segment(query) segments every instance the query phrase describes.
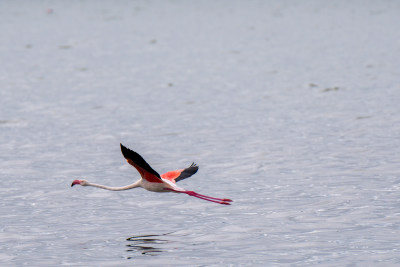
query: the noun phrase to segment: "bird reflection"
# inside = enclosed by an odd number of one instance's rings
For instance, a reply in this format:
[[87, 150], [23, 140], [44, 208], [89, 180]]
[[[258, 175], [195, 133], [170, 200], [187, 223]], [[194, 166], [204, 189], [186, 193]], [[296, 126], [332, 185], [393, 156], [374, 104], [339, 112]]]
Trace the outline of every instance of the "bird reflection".
[[[166, 236], [171, 233], [165, 233], [167, 234], [155, 235], [147, 235], [133, 236], [126, 239], [130, 243], [125, 247], [129, 248], [125, 251], [130, 252], [136, 252], [140, 253], [144, 255], [155, 256], [165, 251], [165, 250], [161, 248], [161, 245], [171, 243], [171, 241], [164, 239], [158, 238], [162, 236]], [[132, 257], [128, 257], [128, 259], [134, 258]]]

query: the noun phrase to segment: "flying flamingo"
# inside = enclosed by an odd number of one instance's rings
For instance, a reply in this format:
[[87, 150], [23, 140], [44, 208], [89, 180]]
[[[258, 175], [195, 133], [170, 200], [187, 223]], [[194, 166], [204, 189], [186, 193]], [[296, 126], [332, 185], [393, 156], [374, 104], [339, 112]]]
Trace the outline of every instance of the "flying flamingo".
[[122, 153], [128, 163], [137, 169], [141, 176], [141, 179], [132, 184], [120, 187], [111, 187], [103, 185], [91, 183], [85, 180], [74, 180], [71, 185], [71, 187], [78, 184], [82, 186], [91, 186], [114, 191], [118, 191], [131, 189], [141, 187], [149, 191], [156, 192], [169, 192], [182, 193], [215, 203], [229, 205], [232, 200], [224, 198], [216, 198], [200, 194], [193, 191], [189, 191], [177, 186], [175, 182], [188, 178], [197, 172], [199, 167], [193, 163], [187, 168], [173, 171], [166, 172], [160, 176], [139, 154], [131, 150], [120, 144]]

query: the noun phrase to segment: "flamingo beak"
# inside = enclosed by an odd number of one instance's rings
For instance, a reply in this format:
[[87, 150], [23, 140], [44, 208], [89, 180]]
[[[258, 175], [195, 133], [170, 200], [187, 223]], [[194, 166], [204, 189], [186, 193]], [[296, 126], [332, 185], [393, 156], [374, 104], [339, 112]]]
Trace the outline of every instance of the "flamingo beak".
[[74, 180], [71, 185], [71, 187], [72, 187], [77, 184], [80, 184], [80, 180]]

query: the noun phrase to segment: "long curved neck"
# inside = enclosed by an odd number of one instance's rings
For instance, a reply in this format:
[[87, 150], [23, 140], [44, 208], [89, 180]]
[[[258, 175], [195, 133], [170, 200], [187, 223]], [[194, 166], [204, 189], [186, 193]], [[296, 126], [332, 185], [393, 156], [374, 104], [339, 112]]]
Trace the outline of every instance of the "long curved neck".
[[91, 186], [100, 188], [113, 191], [119, 191], [126, 190], [138, 187], [141, 187], [141, 183], [140, 185], [141, 180], [138, 181], [132, 184], [120, 187], [111, 187], [103, 185], [91, 183], [87, 182], [86, 186]]

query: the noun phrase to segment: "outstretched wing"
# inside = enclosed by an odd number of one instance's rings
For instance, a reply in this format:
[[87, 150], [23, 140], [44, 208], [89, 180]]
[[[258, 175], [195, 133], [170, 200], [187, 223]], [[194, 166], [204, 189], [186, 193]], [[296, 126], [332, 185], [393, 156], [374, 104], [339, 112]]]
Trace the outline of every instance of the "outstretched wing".
[[168, 172], [161, 175], [161, 178], [169, 180], [173, 182], [177, 182], [181, 180], [185, 179], [193, 175], [198, 171], [199, 167], [194, 163], [192, 163], [190, 167], [184, 169], [173, 171]]
[[153, 169], [151, 167], [139, 154], [127, 148], [121, 144], [120, 143], [121, 149], [121, 151], [127, 162], [137, 169], [137, 170], [140, 174], [142, 178], [150, 182], [157, 183], [162, 183], [162, 181], [160, 175]]

